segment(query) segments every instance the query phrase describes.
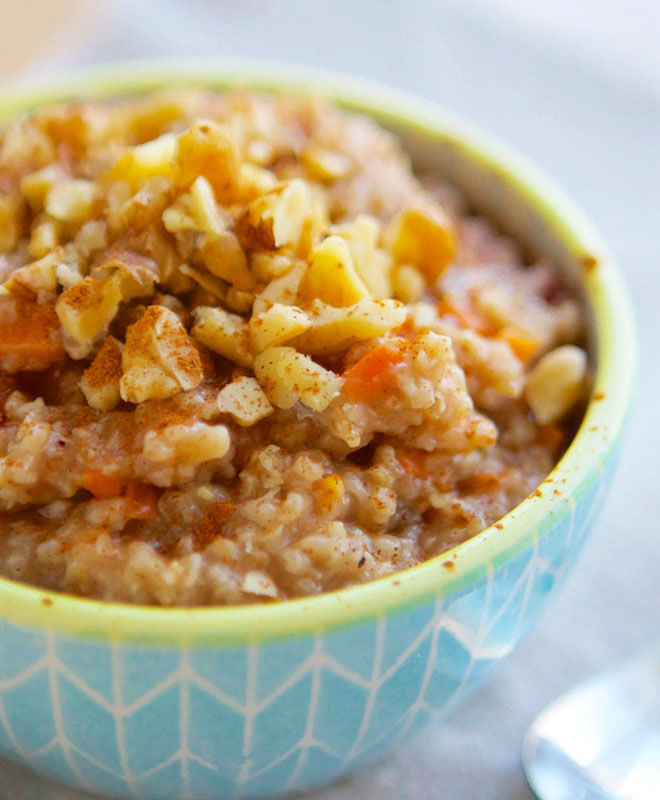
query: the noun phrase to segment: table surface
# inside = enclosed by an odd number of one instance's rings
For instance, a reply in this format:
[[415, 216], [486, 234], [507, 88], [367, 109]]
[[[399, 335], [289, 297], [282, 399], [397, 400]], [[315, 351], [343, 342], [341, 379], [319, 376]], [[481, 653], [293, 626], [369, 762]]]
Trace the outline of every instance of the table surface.
[[[522, 735], [536, 714], [555, 696], [581, 678], [628, 655], [660, 633], [660, 606], [656, 601], [660, 561], [660, 531], [654, 522], [660, 430], [655, 418], [660, 390], [660, 210], [660, 20], [651, 0], [638, 0], [616, 7], [600, 0], [554, 0], [552, 18], [520, 0], [407, 0], [335, 0], [330, 4], [305, 0], [143, 1], [105, 5], [100, 22], [87, 21], [85, 36], [31, 69], [31, 78], [114, 58], [161, 55], [259, 56], [322, 66], [371, 77], [429, 97], [477, 121], [531, 156], [559, 180], [596, 221], [616, 253], [633, 294], [639, 324], [641, 359], [636, 406], [611, 495], [578, 564], [551, 608], [489, 684], [448, 719], [432, 725], [385, 764], [310, 796], [306, 800], [531, 800], [521, 769], [519, 755]], [[82, 796], [47, 784], [11, 764], [0, 762], [0, 800], [82, 800]]]

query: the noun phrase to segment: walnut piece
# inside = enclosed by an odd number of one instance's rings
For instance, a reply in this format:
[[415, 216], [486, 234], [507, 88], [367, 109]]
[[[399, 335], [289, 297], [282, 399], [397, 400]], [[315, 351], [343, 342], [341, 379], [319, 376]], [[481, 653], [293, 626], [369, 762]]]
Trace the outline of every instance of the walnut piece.
[[243, 318], [222, 309], [203, 306], [196, 309], [194, 315], [196, 320], [191, 333], [194, 338], [209, 349], [242, 366], [251, 367], [253, 363], [254, 358], [250, 345], [248, 325]]
[[275, 410], [255, 378], [246, 376], [242, 376], [229, 383], [219, 392], [216, 403], [217, 412], [230, 414], [240, 426], [247, 427], [252, 425], [271, 414]]
[[370, 298], [371, 294], [355, 268], [347, 242], [340, 236], [330, 235], [310, 251], [309, 266], [302, 279], [299, 289], [299, 295], [303, 301], [317, 299], [330, 305], [340, 307], [353, 305], [362, 299]]
[[255, 353], [261, 352], [268, 347], [282, 344], [292, 339], [309, 328], [312, 323], [308, 315], [298, 307], [276, 303], [267, 310], [251, 316], [248, 326], [252, 347]]
[[409, 263], [417, 267], [431, 284], [444, 272], [455, 252], [455, 231], [451, 220], [438, 205], [431, 207], [410, 207], [403, 210], [390, 222], [384, 234], [384, 239], [397, 263]]
[[300, 351], [316, 355], [324, 355], [343, 351], [356, 342], [368, 340], [382, 335], [392, 329], [402, 325], [406, 318], [406, 310], [402, 304], [394, 300], [376, 300], [364, 299], [351, 306], [344, 308], [335, 308], [316, 301], [306, 309], [313, 324], [291, 343]]
[[140, 319], [127, 328], [126, 341], [122, 356], [123, 373], [120, 383], [121, 398], [128, 402], [139, 403], [149, 399], [161, 399], [173, 396], [182, 390], [187, 391], [198, 385], [204, 376], [199, 352], [176, 314], [164, 306], [153, 305], [148, 307]]
[[286, 409], [291, 407], [299, 400], [305, 405], [317, 412], [323, 411], [339, 392], [342, 382], [341, 377], [315, 363], [311, 358], [300, 353], [291, 347], [270, 347], [256, 357], [254, 368], [257, 379], [272, 403], [280, 408]]
[[102, 411], [108, 411], [114, 408], [120, 400], [120, 380], [122, 376], [122, 344], [110, 335], [99, 350], [91, 364], [83, 374], [79, 385], [90, 407]]
[[309, 185], [302, 180], [297, 178], [282, 183], [266, 194], [261, 195], [248, 206], [237, 221], [237, 232], [243, 245], [252, 250], [276, 250], [282, 248], [287, 248], [295, 252], [308, 250], [311, 243], [326, 223], [326, 211], [317, 198], [313, 197]]
[[92, 351], [94, 344], [104, 336], [117, 312], [121, 298], [121, 288], [119, 279], [115, 274], [104, 280], [89, 276], [77, 282], [68, 288], [59, 296], [55, 308], [65, 335], [65, 347], [70, 356], [75, 359], [84, 358]]
[[584, 391], [587, 368], [587, 354], [580, 348], [573, 345], [565, 345], [556, 348], [543, 356], [533, 368], [528, 378], [524, 393], [524, 396], [539, 424], [548, 424], [556, 422], [566, 416], [579, 400]]

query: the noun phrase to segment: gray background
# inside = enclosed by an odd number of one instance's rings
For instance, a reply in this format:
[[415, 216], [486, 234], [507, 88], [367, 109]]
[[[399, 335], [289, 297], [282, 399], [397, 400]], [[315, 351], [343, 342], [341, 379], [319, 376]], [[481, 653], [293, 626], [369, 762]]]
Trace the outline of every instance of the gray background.
[[[116, 58], [171, 55], [255, 56], [327, 67], [370, 77], [427, 96], [473, 119], [528, 154], [559, 180], [595, 220], [616, 253], [633, 294], [639, 326], [641, 358], [636, 406], [613, 491], [579, 562], [551, 609], [486, 687], [446, 721], [432, 725], [388, 763], [314, 795], [308, 800], [492, 800], [530, 800], [519, 762], [520, 742], [527, 726], [543, 706], [578, 679], [629, 654], [660, 633], [660, 534], [657, 523], [660, 384], [660, 46], [660, 14], [652, 0], [613, 4], [600, 0], [565, 0], [536, 4], [513, 0], [466, 0], [462, 3], [421, 0], [389, 0], [170, 2], [143, 1], [95, 6], [78, 20], [69, 41], [17, 78], [33, 79]], [[13, 766], [0, 761], [0, 800], [78, 800], [82, 797], [45, 784]]]

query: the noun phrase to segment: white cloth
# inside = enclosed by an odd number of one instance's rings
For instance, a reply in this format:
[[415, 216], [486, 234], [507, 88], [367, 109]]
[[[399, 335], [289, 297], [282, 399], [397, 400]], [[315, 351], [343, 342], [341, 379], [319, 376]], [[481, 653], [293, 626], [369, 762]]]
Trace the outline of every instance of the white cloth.
[[[162, 55], [256, 56], [317, 65], [374, 78], [429, 97], [460, 112], [493, 131], [537, 160], [570, 191], [597, 223], [615, 251], [632, 290], [638, 314], [641, 348], [637, 403], [612, 494], [574, 572], [549, 612], [487, 686], [444, 722], [434, 724], [387, 763], [308, 797], [312, 800], [525, 800], [531, 797], [519, 765], [520, 742], [528, 724], [546, 704], [580, 678], [632, 652], [660, 632], [660, 606], [657, 595], [660, 567], [660, 532], [656, 523], [660, 434], [657, 412], [660, 389], [660, 224], [660, 67], [655, 0], [636, 0], [615, 4], [598, 0], [556, 0], [550, 5], [511, 0], [468, 0], [464, 3], [426, 0], [336, 0], [326, 3], [309, 0], [143, 1], [104, 5], [104, 19], [87, 42], [79, 42], [54, 62], [34, 67], [33, 76], [116, 58]], [[16, 767], [0, 762], [0, 800], [79, 800], [82, 796], [48, 786]]]

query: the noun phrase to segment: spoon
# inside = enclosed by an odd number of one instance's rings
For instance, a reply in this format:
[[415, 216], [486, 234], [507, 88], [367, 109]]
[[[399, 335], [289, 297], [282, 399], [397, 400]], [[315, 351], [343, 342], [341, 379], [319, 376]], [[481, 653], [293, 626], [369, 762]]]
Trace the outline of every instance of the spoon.
[[529, 783], [540, 800], [660, 800], [660, 642], [656, 644], [640, 656], [616, 668], [603, 672], [572, 689], [550, 705], [538, 716], [526, 734], [522, 751], [523, 764]]

